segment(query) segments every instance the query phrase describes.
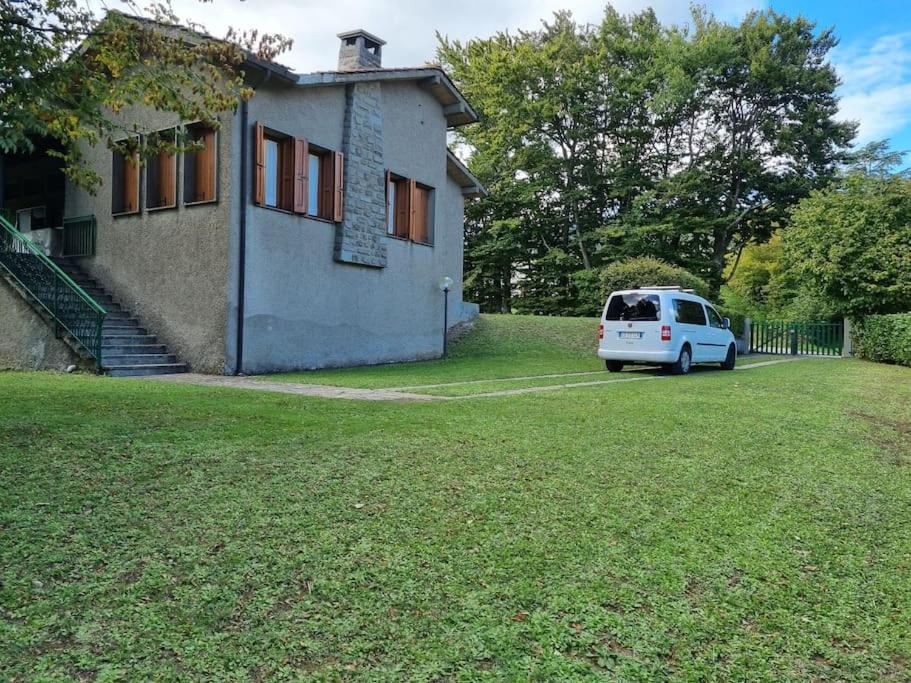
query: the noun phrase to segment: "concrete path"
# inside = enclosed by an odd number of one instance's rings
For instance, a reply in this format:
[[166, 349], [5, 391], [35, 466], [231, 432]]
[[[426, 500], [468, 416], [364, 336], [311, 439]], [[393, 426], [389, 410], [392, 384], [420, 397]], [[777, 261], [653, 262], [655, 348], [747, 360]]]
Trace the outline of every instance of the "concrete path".
[[[482, 384], [499, 381], [527, 381], [560, 377], [569, 377], [605, 373], [582, 372], [484, 380], [462, 381], [457, 382], [386, 389], [369, 389], [283, 382], [273, 382], [244, 377], [205, 375], [190, 373], [128, 378], [203, 386], [223, 387], [337, 399], [384, 401], [446, 401], [508, 396], [555, 391], [565, 389], [650, 380], [667, 379], [672, 376], [661, 374], [640, 374], [616, 377], [611, 379], [519, 388], [455, 396], [440, 396], [412, 393], [406, 390]], [[798, 356], [765, 361], [735, 367], [739, 371], [802, 360], [831, 360], [835, 357], [813, 356]]]
[[409, 393], [386, 389], [369, 389], [351, 388], [323, 385], [265, 381], [245, 377], [207, 375], [191, 373], [184, 373], [130, 378], [137, 379], [204, 386], [224, 387], [327, 398], [386, 401], [392, 400], [425, 401], [439, 400], [440, 397]]

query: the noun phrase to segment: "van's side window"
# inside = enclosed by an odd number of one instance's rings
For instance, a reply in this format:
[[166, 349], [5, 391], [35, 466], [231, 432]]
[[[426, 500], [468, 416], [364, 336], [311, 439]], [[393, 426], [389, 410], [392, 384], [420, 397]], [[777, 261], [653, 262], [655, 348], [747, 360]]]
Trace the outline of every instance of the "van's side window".
[[708, 314], [709, 324], [714, 328], [723, 329], [724, 327], [723, 322], [719, 314], [715, 310], [715, 309], [709, 306], [706, 306], [706, 310]]
[[674, 299], [675, 319], [677, 323], [700, 325], [706, 325], [706, 316], [702, 305], [697, 302], [686, 300]]

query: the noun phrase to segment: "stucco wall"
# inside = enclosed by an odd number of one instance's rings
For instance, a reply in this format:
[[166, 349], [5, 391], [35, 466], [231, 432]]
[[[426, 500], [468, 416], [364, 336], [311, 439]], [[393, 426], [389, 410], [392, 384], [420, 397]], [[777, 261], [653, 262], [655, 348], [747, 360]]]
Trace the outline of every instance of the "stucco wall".
[[81, 359], [62, 341], [54, 337], [53, 331], [21, 295], [8, 284], [5, 279], [0, 278], [0, 369], [55, 369], [62, 370], [71, 364], [84, 365]]
[[[81, 265], [101, 282], [119, 302], [131, 310], [163, 342], [195, 371], [221, 373], [225, 371], [225, 345], [228, 304], [229, 239], [233, 216], [238, 214], [233, 204], [232, 177], [237, 165], [231, 163], [232, 139], [239, 129], [239, 116], [227, 114], [218, 135], [217, 203], [184, 207], [182, 199], [183, 172], [181, 156], [178, 165], [178, 208], [153, 211], [144, 209], [137, 215], [113, 217], [111, 207], [111, 152], [103, 144], [86, 151], [87, 162], [100, 171], [104, 182], [95, 197], [73, 186], [67, 187], [66, 216], [95, 214], [97, 222], [96, 256], [81, 260]], [[123, 113], [124, 120], [136, 120], [153, 129], [163, 129], [178, 123], [171, 115], [135, 109]], [[145, 205], [145, 177], [143, 173], [140, 195], [141, 206]]]
[[[388, 260], [385, 269], [338, 263], [332, 258], [336, 225], [251, 205], [248, 209], [244, 352], [244, 371], [253, 372], [333, 366], [438, 357], [442, 351], [443, 297], [436, 282], [446, 274], [457, 282], [449, 297], [452, 324], [461, 316], [462, 234], [463, 203], [460, 189], [446, 174], [446, 124], [438, 101], [415, 84], [382, 84], [385, 166], [435, 188], [434, 247], [388, 238]], [[250, 103], [250, 120], [291, 135], [305, 137], [319, 145], [338, 150], [342, 142], [345, 96], [342, 85], [307, 89], [262, 88]], [[252, 173], [246, 191], [251, 192]]]

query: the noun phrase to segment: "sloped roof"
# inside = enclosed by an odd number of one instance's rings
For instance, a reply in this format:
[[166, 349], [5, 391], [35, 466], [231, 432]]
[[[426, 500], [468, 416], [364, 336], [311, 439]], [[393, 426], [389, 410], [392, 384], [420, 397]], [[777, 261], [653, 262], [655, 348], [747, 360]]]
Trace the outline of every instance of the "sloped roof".
[[487, 190], [469, 170], [454, 154], [451, 150], [447, 149], [447, 173], [459, 184], [462, 189], [462, 194], [471, 197], [484, 197], [488, 195]]
[[440, 103], [449, 126], [453, 127], [478, 122], [478, 115], [442, 69], [435, 66], [410, 68], [385, 68], [350, 71], [323, 71], [297, 75], [297, 85], [304, 87], [324, 86], [362, 82], [389, 81], [415, 81], [422, 87], [427, 89]]

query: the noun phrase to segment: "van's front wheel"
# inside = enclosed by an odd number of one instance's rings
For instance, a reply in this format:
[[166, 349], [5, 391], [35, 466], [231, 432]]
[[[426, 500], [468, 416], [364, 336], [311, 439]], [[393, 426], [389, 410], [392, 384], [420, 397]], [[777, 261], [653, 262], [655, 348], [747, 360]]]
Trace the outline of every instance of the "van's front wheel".
[[721, 363], [721, 369], [726, 370], [733, 370], [735, 366], [736, 362], [736, 348], [733, 344], [728, 348], [728, 352], [725, 361]]
[[684, 345], [676, 362], [671, 364], [668, 366], [671, 374], [678, 375], [685, 375], [689, 373], [692, 365], [692, 357], [690, 348], [688, 345]]
[[606, 360], [605, 362], [607, 371], [613, 373], [621, 372], [625, 364], [621, 361], [615, 360]]

